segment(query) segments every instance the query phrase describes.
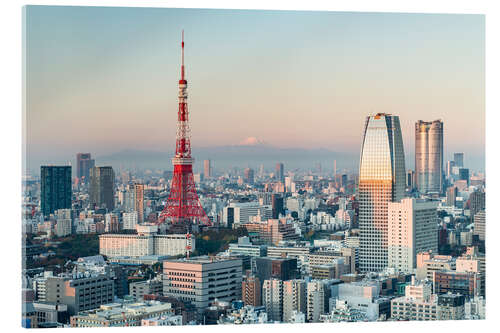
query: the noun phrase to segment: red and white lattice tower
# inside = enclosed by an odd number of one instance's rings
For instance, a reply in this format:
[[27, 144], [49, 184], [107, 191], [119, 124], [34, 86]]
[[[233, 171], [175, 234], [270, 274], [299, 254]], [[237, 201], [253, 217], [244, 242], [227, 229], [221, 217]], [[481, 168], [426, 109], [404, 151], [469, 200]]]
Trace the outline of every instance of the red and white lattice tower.
[[164, 208], [159, 217], [158, 223], [161, 224], [166, 220], [171, 223], [180, 227], [184, 226], [190, 229], [193, 224], [200, 225], [212, 225], [200, 203], [196, 190], [193, 174], [192, 167], [194, 160], [191, 155], [190, 134], [187, 101], [187, 81], [185, 78], [184, 55], [184, 34], [182, 31], [182, 54], [181, 77], [179, 81], [179, 103], [176, 138], [176, 149], [175, 156], [172, 160], [174, 169], [169, 198]]

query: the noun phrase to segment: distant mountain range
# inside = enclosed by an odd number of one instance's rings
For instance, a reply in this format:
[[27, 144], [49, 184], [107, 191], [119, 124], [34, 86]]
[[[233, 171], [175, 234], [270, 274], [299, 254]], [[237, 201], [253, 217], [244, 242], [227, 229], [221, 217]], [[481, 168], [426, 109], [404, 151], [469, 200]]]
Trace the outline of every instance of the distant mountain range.
[[[194, 172], [201, 172], [204, 159], [211, 159], [214, 169], [227, 169], [233, 167], [245, 168], [250, 167], [257, 169], [262, 163], [266, 169], [273, 170], [277, 162], [282, 162], [287, 170], [299, 169], [316, 169], [319, 162], [323, 170], [333, 170], [333, 164], [336, 159], [338, 171], [345, 169], [357, 169], [359, 161], [359, 155], [354, 153], [336, 152], [324, 149], [281, 148], [263, 144], [256, 145], [242, 145], [199, 148], [193, 148], [192, 154], [195, 159]], [[173, 151], [157, 151], [128, 149], [114, 153], [95, 157], [97, 165], [110, 165], [117, 169], [143, 169], [147, 168], [172, 170], [171, 158], [173, 157]]]

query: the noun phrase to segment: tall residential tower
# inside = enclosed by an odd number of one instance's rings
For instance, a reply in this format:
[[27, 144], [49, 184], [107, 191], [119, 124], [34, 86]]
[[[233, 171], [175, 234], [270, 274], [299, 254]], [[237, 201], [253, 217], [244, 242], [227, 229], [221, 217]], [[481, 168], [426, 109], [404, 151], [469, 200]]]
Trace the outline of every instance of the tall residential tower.
[[424, 194], [432, 192], [440, 194], [443, 190], [443, 123], [440, 119], [430, 122], [419, 120], [415, 125], [415, 157], [416, 179], [416, 185], [419, 192]]
[[400, 117], [382, 113], [366, 117], [360, 160], [359, 183], [358, 193], [359, 197], [360, 256], [360, 271], [380, 271], [386, 268], [388, 263], [388, 203], [401, 200], [405, 191], [405, 169], [404, 150], [399, 118]]

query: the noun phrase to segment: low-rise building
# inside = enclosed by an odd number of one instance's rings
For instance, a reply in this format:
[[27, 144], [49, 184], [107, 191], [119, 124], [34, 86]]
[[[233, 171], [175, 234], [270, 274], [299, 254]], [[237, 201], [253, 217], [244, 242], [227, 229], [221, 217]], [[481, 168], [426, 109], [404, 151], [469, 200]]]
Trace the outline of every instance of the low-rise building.
[[397, 320], [438, 320], [438, 306], [437, 295], [432, 294], [431, 286], [429, 283], [412, 279], [412, 283], [406, 286], [405, 296], [392, 299], [391, 301], [391, 318]]
[[448, 270], [455, 270], [456, 266], [456, 259], [451, 256], [442, 255], [438, 255], [433, 252], [422, 252], [417, 254], [417, 265], [416, 278], [420, 280], [426, 279], [431, 280], [433, 279], [433, 273], [437, 271]]
[[138, 257], [156, 255], [166, 255], [171, 256], [184, 255], [195, 250], [195, 239], [193, 235], [189, 234], [157, 234], [159, 228], [155, 225], [150, 225], [144, 224], [136, 226], [137, 234], [105, 234], [99, 236], [99, 253], [108, 257], [119, 257], [123, 256]]
[[161, 279], [153, 279], [151, 280], [134, 282], [130, 283], [129, 288], [129, 295], [134, 297], [135, 299], [139, 300], [143, 299], [144, 295], [157, 294], [162, 294], [163, 290], [163, 283]]
[[465, 296], [458, 294], [454, 294], [448, 293], [446, 294], [442, 294], [438, 296], [438, 320], [460, 320], [465, 319]]
[[453, 293], [457, 293], [469, 298], [481, 295], [481, 274], [472, 272], [443, 271], [434, 272], [433, 281], [434, 293], [439, 294], [444, 294], [449, 292]]
[[142, 320], [147, 319], [175, 315], [170, 303], [164, 303], [156, 301], [145, 301], [147, 302], [127, 303], [113, 303], [101, 305], [99, 309], [83, 311], [79, 312], [78, 315], [72, 316], [70, 320], [72, 327], [114, 327], [137, 326], [141, 326]]

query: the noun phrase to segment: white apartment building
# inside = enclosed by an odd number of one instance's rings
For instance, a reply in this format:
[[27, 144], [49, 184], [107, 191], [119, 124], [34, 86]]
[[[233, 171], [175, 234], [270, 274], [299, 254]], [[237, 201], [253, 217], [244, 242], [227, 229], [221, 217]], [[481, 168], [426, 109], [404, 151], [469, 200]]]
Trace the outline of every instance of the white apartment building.
[[397, 272], [412, 273], [416, 267], [416, 254], [423, 251], [438, 251], [437, 226], [437, 202], [422, 201], [412, 198], [405, 198], [398, 202], [388, 202], [388, 267], [394, 268]]
[[268, 316], [268, 321], [283, 321], [283, 281], [276, 279], [269, 280], [264, 280], [262, 288], [262, 302], [266, 309]]
[[223, 212], [223, 217], [222, 221], [225, 226], [246, 224], [250, 222], [252, 217], [260, 216], [262, 220], [266, 220], [272, 218], [272, 205], [262, 205], [258, 202], [231, 202], [228, 206], [224, 207]]
[[138, 215], [137, 211], [132, 211], [134, 212], [123, 213], [123, 218], [122, 216], [123, 222], [123, 229], [126, 230], [135, 230], [138, 223]]
[[325, 293], [327, 287], [323, 280], [315, 280], [307, 283], [307, 322], [319, 322], [320, 316], [325, 314]]
[[305, 318], [304, 314], [306, 313], [307, 309], [307, 285], [304, 280], [294, 279], [294, 280], [283, 281], [283, 322], [291, 323], [296, 321], [294, 320], [300, 320], [300, 315], [297, 315], [297, 313], [301, 313]]
[[70, 219], [58, 219], [56, 224], [55, 227], [55, 234], [59, 237], [63, 237], [71, 234], [72, 232], [72, 220]]
[[122, 256], [137, 257], [153, 255], [167, 255], [171, 256], [182, 255], [195, 250], [195, 239], [193, 235], [183, 234], [171, 234], [165, 235], [161, 234], [157, 234], [157, 226], [144, 224], [135, 226], [139, 234], [134, 235], [124, 234], [105, 234], [99, 236], [99, 253], [108, 257], [118, 257]]

